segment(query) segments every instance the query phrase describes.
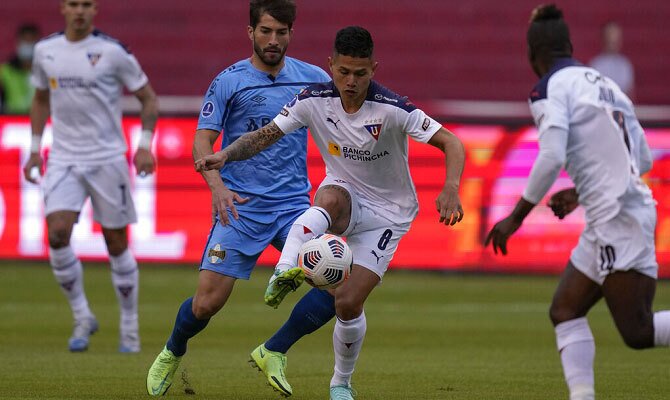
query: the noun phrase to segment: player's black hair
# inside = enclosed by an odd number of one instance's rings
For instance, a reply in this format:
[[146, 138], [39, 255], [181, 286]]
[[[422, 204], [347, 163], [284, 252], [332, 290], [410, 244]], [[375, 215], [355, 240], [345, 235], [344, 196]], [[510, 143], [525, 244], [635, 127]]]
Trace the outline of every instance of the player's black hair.
[[569, 29], [563, 17], [563, 12], [553, 4], [537, 6], [531, 14], [529, 27], [527, 33], [527, 39], [531, 60], [538, 57], [547, 58], [572, 57], [573, 47], [570, 38]]
[[38, 26], [36, 24], [32, 23], [22, 23], [24, 24], [19, 25], [16, 31], [16, 36], [18, 37], [23, 36], [27, 34], [38, 36], [40, 35], [40, 30]]
[[292, 0], [250, 0], [250, 26], [255, 29], [260, 20], [261, 17], [265, 12], [281, 23], [289, 25], [288, 26], [290, 30], [296, 18], [296, 3]]
[[342, 29], [337, 32], [334, 45], [334, 53], [359, 58], [371, 58], [373, 54], [374, 44], [370, 33], [365, 29], [359, 26], [350, 26]]

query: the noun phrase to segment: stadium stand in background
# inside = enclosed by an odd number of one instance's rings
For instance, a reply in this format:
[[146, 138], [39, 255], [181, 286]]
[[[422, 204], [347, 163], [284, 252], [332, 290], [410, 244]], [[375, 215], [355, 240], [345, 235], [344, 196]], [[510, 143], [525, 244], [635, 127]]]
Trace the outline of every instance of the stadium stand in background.
[[[429, 112], [447, 117], [508, 116], [527, 117], [526, 99], [534, 78], [525, 60], [525, 47], [521, 45], [527, 23], [527, 10], [538, 1], [502, 2], [491, 0], [445, 4], [442, 0], [403, 1], [367, 0], [312, 1], [298, 0], [300, 35], [290, 44], [293, 56], [324, 67], [334, 33], [343, 26], [357, 24], [367, 26], [377, 39], [376, 54], [382, 65], [376, 76], [395, 90], [407, 95]], [[244, 0], [222, 2], [218, 0], [200, 0], [196, 3], [178, 0], [108, 1], [102, 0], [97, 27], [132, 45], [132, 49], [143, 64], [161, 98], [162, 110], [169, 113], [197, 113], [200, 97], [209, 84], [209, 78], [217, 73], [221, 67], [249, 55], [248, 45], [238, 30], [232, 28], [226, 21], [248, 20], [248, 2]], [[572, 27], [576, 59], [586, 62], [599, 52], [600, 28], [607, 20], [618, 20], [626, 33], [624, 47], [636, 70], [636, 98], [638, 105], [670, 105], [670, 94], [664, 84], [670, 63], [670, 37], [665, 30], [666, 21], [670, 18], [670, 2], [659, 0], [640, 0], [632, 7], [627, 1], [588, 1], [569, 0], [560, 2]], [[10, 22], [30, 18], [49, 32], [58, 30], [60, 21], [54, 14], [59, 2], [43, 2], [38, 8], [35, 3], [18, 0], [4, 0], [0, 6], [0, 36], [12, 37], [15, 24]], [[641, 107], [641, 119], [650, 121], [669, 120], [667, 108]], [[0, 57], [11, 53], [11, 40], [0, 43]], [[456, 102], [435, 102], [436, 99], [460, 100]], [[474, 100], [487, 100], [495, 103], [470, 103]]]

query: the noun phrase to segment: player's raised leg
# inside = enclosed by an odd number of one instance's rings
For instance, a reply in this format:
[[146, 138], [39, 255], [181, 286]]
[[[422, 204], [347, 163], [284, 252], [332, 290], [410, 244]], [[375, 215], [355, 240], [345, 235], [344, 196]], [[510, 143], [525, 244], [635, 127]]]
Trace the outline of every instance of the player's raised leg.
[[297, 266], [297, 259], [300, 248], [306, 241], [327, 231], [341, 235], [346, 233], [352, 219], [352, 210], [356, 210], [358, 203], [352, 203], [351, 189], [349, 184], [332, 176], [327, 176], [321, 184], [315, 196], [314, 205], [303, 213], [293, 224], [286, 239], [281, 255], [274, 273], [270, 280], [264, 299], [267, 305], [277, 308], [284, 298], [290, 291], [294, 291], [304, 280], [304, 274]]
[[331, 218], [329, 213], [323, 207], [313, 206], [304, 212], [293, 224], [286, 239], [281, 255], [274, 272], [270, 279], [265, 293], [264, 300], [267, 305], [277, 308], [284, 298], [289, 292], [294, 291], [304, 282], [304, 273], [297, 265], [297, 259], [298, 253], [302, 244], [316, 236], [325, 233], [331, 224]]
[[656, 286], [656, 279], [634, 270], [614, 272], [606, 278], [603, 284], [603, 293], [617, 328], [626, 344], [633, 349], [644, 349], [659, 346], [670, 346], [670, 311], [651, 312]]
[[600, 286], [577, 269], [570, 261], [563, 273], [550, 308], [550, 317], [555, 327], [557, 346], [560, 356], [565, 378], [570, 394], [570, 400], [594, 400], [594, 380], [593, 365], [595, 354], [595, 343], [586, 316], [591, 307], [603, 296]]
[[120, 308], [119, 329], [119, 353], [138, 353], [141, 347], [139, 333], [138, 310], [139, 275], [138, 265], [132, 253], [128, 248], [127, 229], [124, 227], [117, 229], [102, 228], [103, 233], [110, 257], [110, 261], [112, 281]]
[[67, 343], [71, 352], [79, 352], [87, 350], [89, 345], [89, 336], [99, 329], [97, 320], [90, 310], [83, 286], [83, 267], [70, 245], [70, 239], [73, 226], [77, 219], [77, 213], [72, 211], [56, 211], [46, 216], [50, 249], [49, 254], [50, 263], [55, 277], [68, 301], [74, 317], [74, 327], [72, 335]]

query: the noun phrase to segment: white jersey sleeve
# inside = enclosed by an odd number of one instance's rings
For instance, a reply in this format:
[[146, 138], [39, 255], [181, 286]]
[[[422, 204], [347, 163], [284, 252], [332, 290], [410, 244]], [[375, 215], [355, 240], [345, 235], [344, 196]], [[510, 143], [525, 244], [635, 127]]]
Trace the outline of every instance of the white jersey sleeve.
[[282, 131], [285, 135], [298, 129], [310, 125], [310, 103], [300, 96], [302, 93], [297, 95], [287, 104], [283, 107], [273, 121]]
[[117, 66], [117, 73], [119, 78], [123, 84], [130, 92], [134, 92], [140, 89], [148, 83], [148, 78], [141, 68], [139, 63], [133, 54], [124, 50], [123, 47], [120, 46], [112, 49], [116, 50], [113, 52]]
[[415, 140], [422, 143], [428, 142], [432, 137], [432, 136], [443, 126], [419, 109], [415, 109], [408, 113], [399, 107], [396, 112], [400, 114], [402, 130], [408, 135]]
[[41, 55], [43, 47], [42, 43], [38, 43], [35, 47], [33, 59], [32, 66], [30, 81], [33, 86], [37, 89], [42, 90], [48, 89], [49, 81], [42, 64], [43, 58]]

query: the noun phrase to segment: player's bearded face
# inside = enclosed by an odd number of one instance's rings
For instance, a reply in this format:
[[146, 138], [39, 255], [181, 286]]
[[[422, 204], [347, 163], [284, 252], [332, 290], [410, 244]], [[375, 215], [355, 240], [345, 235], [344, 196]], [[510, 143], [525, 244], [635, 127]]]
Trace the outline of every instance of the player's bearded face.
[[274, 44], [270, 44], [263, 47], [254, 37], [254, 51], [264, 64], [271, 66], [275, 66], [281, 63], [285, 55], [288, 46], [282, 46]]
[[249, 27], [250, 31], [250, 36], [253, 42], [254, 53], [265, 65], [272, 66], [278, 65], [282, 62], [290, 41], [292, 31], [287, 24], [281, 23], [268, 14], [263, 14], [255, 28]]

